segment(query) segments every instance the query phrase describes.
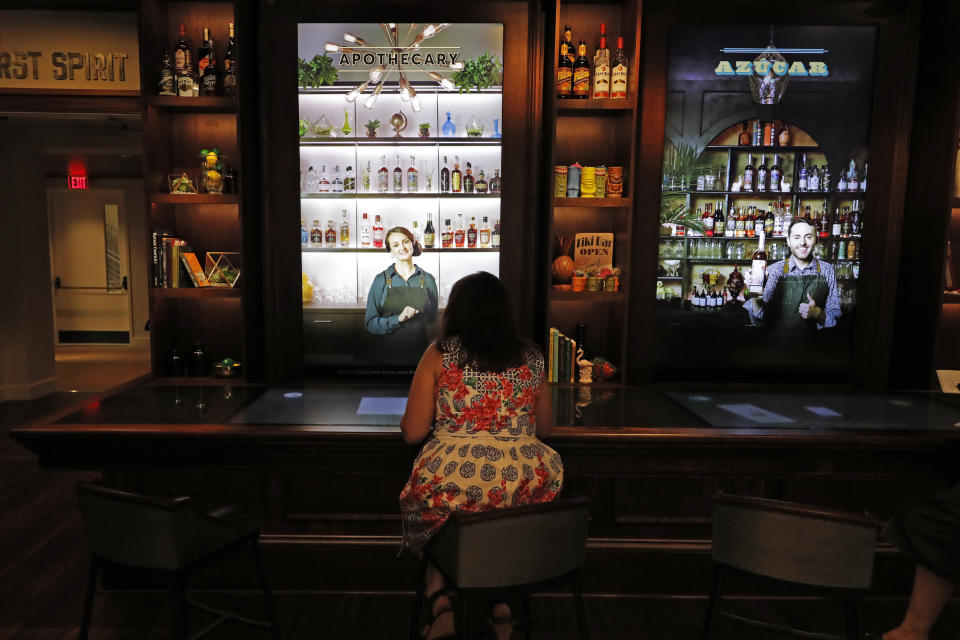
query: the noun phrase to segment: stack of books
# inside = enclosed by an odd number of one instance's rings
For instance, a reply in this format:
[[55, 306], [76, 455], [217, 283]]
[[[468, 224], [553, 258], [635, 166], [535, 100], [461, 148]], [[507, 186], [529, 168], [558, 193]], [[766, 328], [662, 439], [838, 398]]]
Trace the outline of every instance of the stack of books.
[[159, 231], [152, 233], [152, 286], [161, 288], [201, 287], [211, 286], [196, 256], [185, 240], [179, 238], [168, 232]]
[[576, 341], [566, 336], [557, 329], [550, 327], [547, 343], [548, 356], [547, 358], [548, 382], [562, 382], [571, 383], [576, 381], [577, 364], [577, 345]]

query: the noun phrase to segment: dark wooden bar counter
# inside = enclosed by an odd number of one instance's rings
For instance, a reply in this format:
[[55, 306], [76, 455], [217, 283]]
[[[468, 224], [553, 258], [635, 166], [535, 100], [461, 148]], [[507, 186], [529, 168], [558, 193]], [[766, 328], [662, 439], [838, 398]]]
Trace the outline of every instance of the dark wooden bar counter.
[[[705, 594], [709, 583], [710, 499], [717, 490], [869, 512], [886, 519], [897, 507], [959, 480], [960, 404], [943, 395], [862, 396], [813, 391], [807, 393], [663, 392], [652, 388], [569, 386], [553, 388], [557, 427], [549, 442], [562, 454], [566, 471], [565, 492], [591, 498], [589, 592]], [[406, 386], [348, 384], [278, 387], [251, 385], [158, 382], [131, 387], [90, 400], [39, 423], [15, 428], [12, 436], [35, 452], [46, 468], [102, 470], [106, 481], [130, 489], [187, 493], [212, 500], [226, 497], [260, 505], [266, 514], [264, 537], [279, 588], [411, 590], [415, 573], [412, 558], [396, 559], [400, 530], [396, 499], [418, 449], [399, 440], [398, 415], [363, 413], [366, 403], [384, 403], [389, 413], [406, 394]], [[902, 593], [909, 585], [910, 563], [886, 545], [879, 546], [878, 593]], [[214, 587], [220, 572], [207, 578]]]

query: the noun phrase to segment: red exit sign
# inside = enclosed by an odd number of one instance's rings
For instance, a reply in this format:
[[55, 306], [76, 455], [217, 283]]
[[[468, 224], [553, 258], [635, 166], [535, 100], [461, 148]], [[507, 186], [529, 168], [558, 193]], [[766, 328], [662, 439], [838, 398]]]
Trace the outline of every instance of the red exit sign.
[[88, 189], [88, 180], [87, 176], [72, 176], [68, 176], [68, 189], [75, 190], [84, 190]]

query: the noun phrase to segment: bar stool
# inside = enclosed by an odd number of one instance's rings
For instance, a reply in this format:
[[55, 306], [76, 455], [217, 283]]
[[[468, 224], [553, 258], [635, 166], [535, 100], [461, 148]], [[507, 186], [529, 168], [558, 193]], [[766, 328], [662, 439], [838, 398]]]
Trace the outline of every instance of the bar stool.
[[520, 620], [528, 640], [533, 637], [529, 614], [531, 593], [560, 584], [570, 584], [581, 638], [589, 640], [580, 577], [585, 558], [589, 502], [585, 497], [566, 500], [493, 510], [479, 513], [452, 512], [446, 524], [424, 549], [410, 625], [410, 640], [420, 639], [419, 619], [424, 597], [427, 563], [433, 563], [444, 577], [447, 584], [459, 597], [459, 605], [454, 612], [456, 628], [460, 638], [468, 638], [469, 605], [472, 600], [495, 597], [498, 601], [516, 595], [522, 596], [522, 614]]
[[[715, 564], [712, 590], [702, 635], [702, 640], [712, 640], [719, 617], [762, 628], [825, 640], [861, 640], [863, 636], [860, 618], [860, 598], [871, 587], [876, 537], [880, 524], [872, 515], [846, 512], [787, 502], [750, 497], [728, 495], [721, 492], [714, 496], [712, 553]], [[734, 572], [801, 586], [802, 590], [824, 597], [832, 597], [842, 601], [845, 618], [845, 635], [816, 633], [736, 615], [721, 608], [725, 577]]]
[[[176, 640], [185, 640], [189, 635], [187, 604], [221, 616], [192, 638], [199, 638], [229, 619], [271, 629], [275, 640], [281, 639], [272, 596], [268, 587], [258, 544], [261, 513], [225, 505], [209, 511], [197, 509], [190, 497], [162, 498], [113, 489], [94, 482], [79, 482], [77, 486], [80, 511], [86, 538], [91, 550], [91, 562], [84, 600], [80, 639], [87, 640], [100, 565], [106, 560], [126, 566], [163, 572], [171, 578], [173, 601], [172, 637]], [[264, 597], [268, 621], [252, 620], [196, 602], [186, 597], [185, 577], [209, 560], [240, 545], [250, 545]]]

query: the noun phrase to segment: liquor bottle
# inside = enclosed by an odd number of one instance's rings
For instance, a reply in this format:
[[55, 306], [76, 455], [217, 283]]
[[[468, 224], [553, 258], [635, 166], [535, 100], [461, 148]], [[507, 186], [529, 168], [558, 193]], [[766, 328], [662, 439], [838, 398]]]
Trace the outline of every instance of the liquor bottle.
[[841, 211], [842, 220], [841, 223], [841, 236], [846, 237], [850, 237], [852, 230], [852, 216], [849, 211], [848, 207], [844, 207]]
[[751, 142], [751, 135], [749, 131], [748, 132], [749, 121], [744, 121], [742, 124], [742, 129], [738, 136], [738, 144], [741, 146], [750, 146]]
[[758, 247], [752, 256], [751, 275], [749, 287], [749, 292], [758, 294], [763, 292], [763, 284], [766, 266], [767, 256], [766, 252], [764, 248], [765, 242], [765, 234], [761, 231]]
[[195, 83], [195, 78], [192, 66], [191, 53], [189, 49], [184, 52], [184, 64], [183, 68], [177, 71], [177, 95], [181, 97], [193, 97], [193, 87]]
[[352, 193], [356, 192], [356, 179], [352, 165], [347, 165], [345, 175], [343, 182], [343, 192]]
[[781, 237], [785, 234], [784, 221], [784, 212], [782, 203], [775, 208], [773, 234], [776, 237]]
[[808, 189], [808, 174], [806, 154], [803, 154], [798, 176], [796, 192], [806, 192]]
[[755, 237], [756, 214], [753, 207], [751, 205], [747, 210], [745, 217], [744, 232], [744, 237]]
[[450, 219], [446, 218], [444, 226], [441, 235], [441, 248], [450, 248], [453, 243], [453, 233]]
[[310, 240], [309, 232], [305, 225], [305, 222], [303, 218], [301, 218], [301, 246], [306, 247]]
[[765, 155], [762, 153], [760, 163], [757, 169], [756, 180], [756, 190], [759, 192], [763, 192], [767, 191], [768, 169], [765, 160]]
[[403, 171], [400, 164], [399, 154], [396, 154], [396, 163], [392, 173], [393, 176], [392, 185], [393, 192], [401, 192], [403, 189]]
[[217, 69], [215, 54], [215, 47], [213, 39], [208, 39], [209, 53], [206, 58], [208, 62], [200, 78], [201, 90], [200, 88], [201, 95], [208, 96], [216, 96], [219, 77]]
[[837, 192], [846, 192], [848, 188], [848, 184], [842, 170], [840, 176], [837, 186]]
[[859, 186], [861, 191], [863, 192], [867, 191], [867, 183], [868, 163], [865, 163], [864, 168], [864, 174]]
[[843, 221], [839, 207], [836, 207], [834, 217], [831, 229], [831, 236], [838, 237], [842, 235], [842, 231]]
[[330, 192], [330, 183], [329, 178], [326, 171], [325, 165], [322, 165], [320, 175], [318, 181], [318, 185], [317, 189], [318, 193], [326, 193]]
[[566, 99], [571, 97], [573, 84], [573, 65], [568, 56], [567, 42], [563, 42], [561, 45], [558, 63], [556, 90], [557, 97], [561, 99]]
[[851, 192], [855, 192], [860, 189], [859, 182], [855, 165], [855, 161], [851, 160], [850, 176], [848, 180], [848, 184], [847, 189]]
[[[737, 214], [735, 209], [731, 207], [727, 212], [727, 219], [724, 228], [724, 237], [729, 238], [735, 237], [737, 225]], [[716, 220], [715, 222], [715, 232], [716, 230]]]
[[465, 172], [462, 179], [463, 183], [463, 191], [466, 193], [474, 193], [475, 180], [472, 174], [471, 162], [466, 162]]
[[384, 248], [384, 228], [382, 223], [380, 214], [376, 214], [373, 226], [373, 248]]
[[367, 212], [363, 212], [360, 227], [360, 247], [369, 247], [371, 244], [371, 227]]
[[312, 166], [310, 166], [306, 177], [305, 186], [305, 193], [311, 194], [319, 191], [318, 175], [317, 174]]
[[487, 216], [483, 216], [479, 231], [479, 242], [481, 247], [489, 247], [491, 232]]
[[328, 220], [327, 227], [325, 234], [325, 243], [328, 247], [332, 247], [336, 246], [337, 242], [337, 231], [335, 227], [334, 221], [332, 220]]
[[501, 193], [501, 187], [502, 181], [499, 169], [495, 169], [494, 174], [489, 183], [489, 192], [495, 194]]
[[174, 50], [174, 69], [177, 74], [178, 75], [187, 68], [188, 62], [186, 57], [188, 52], [191, 50], [189, 43], [185, 40], [185, 26], [181, 22], [179, 30], [179, 39]]
[[831, 182], [831, 175], [829, 169], [829, 165], [825, 164], [822, 169], [820, 179], [820, 187], [821, 191], [826, 192], [830, 192]]
[[389, 171], [386, 166], [385, 159], [385, 155], [381, 155], [381, 166], [378, 172], [377, 178], [378, 188], [378, 192], [383, 193], [388, 191], [389, 187]]
[[348, 247], [350, 244], [350, 226], [349, 224], [347, 210], [343, 208], [342, 213], [342, 219], [340, 227], [340, 247]]
[[481, 168], [478, 173], [478, 177], [475, 183], [475, 192], [479, 194], [486, 194], [488, 191], [488, 184], [484, 176], [484, 172]]
[[594, 65], [593, 88], [591, 97], [595, 99], [605, 99], [610, 97], [610, 55], [606, 40], [606, 24], [601, 22], [600, 29], [599, 45], [595, 52], [594, 59]]
[[499, 217], [494, 223], [491, 235], [491, 247], [499, 248], [501, 244], [501, 227]]
[[754, 191], [754, 186], [755, 170], [753, 166], [752, 154], [748, 154], [747, 164], [743, 171], [742, 191], [747, 192]]
[[443, 166], [440, 172], [440, 192], [450, 192], [450, 171], [448, 167], [448, 161], [447, 156], [443, 156]]
[[419, 173], [415, 166], [415, 155], [410, 155], [410, 165], [407, 170], [407, 192], [417, 192], [419, 183]]
[[223, 95], [232, 97], [237, 95], [238, 86], [238, 82], [236, 66], [236, 55], [235, 51], [236, 47], [234, 33], [234, 23], [230, 21], [228, 31], [229, 35], [226, 50], [224, 54], [223, 85]]
[[336, 193], [344, 193], [344, 181], [341, 176], [339, 165], [335, 165], [335, 169], [333, 178], [331, 182], [331, 192]]
[[[575, 49], [572, 40], [572, 31], [569, 25], [565, 25], [562, 43], [567, 45], [566, 50], [566, 56], [570, 63], [572, 70], [572, 66], [575, 60], [575, 54], [574, 56]], [[563, 50], [563, 46], [561, 43], [561, 50]]]
[[323, 233], [320, 224], [319, 219], [314, 219], [312, 227], [310, 233], [310, 243], [314, 246], [321, 246], [323, 239]]
[[451, 191], [454, 193], [461, 193], [461, 172], [459, 168], [459, 157], [455, 155], [454, 168], [451, 174]]
[[371, 165], [371, 161], [368, 160], [367, 164], [363, 172], [362, 177], [362, 186], [363, 192], [371, 192], [371, 178], [372, 172]]
[[808, 178], [808, 190], [812, 192], [818, 192], [820, 189], [820, 177], [818, 169], [816, 165], [813, 165]]
[[764, 234], [767, 236], [772, 237], [774, 232], [775, 222], [775, 218], [772, 206], [767, 210], [764, 222]]
[[165, 50], [158, 68], [158, 95], [165, 96], [177, 96], [176, 85], [176, 79], [173, 66], [171, 62], [169, 51]]
[[737, 208], [737, 214], [734, 237], [741, 238], [746, 237], [746, 215], [742, 206]]
[[454, 245], [458, 248], [463, 248], [465, 244], [466, 234], [463, 224], [463, 214], [459, 212], [457, 226], [453, 233]]
[[579, 99], [584, 99], [589, 98], [590, 92], [590, 65], [586, 55], [586, 45], [584, 41], [580, 39], [577, 51], [578, 55], [574, 63], [573, 74], [573, 97]]
[[617, 50], [611, 66], [611, 88], [610, 97], [613, 99], [625, 99], [627, 95], [627, 59], [623, 49], [623, 37], [617, 37]]
[[412, 220], [412, 226], [410, 230], [414, 238], [414, 242], [422, 245], [422, 238], [419, 227], [419, 224], [417, 220]]
[[832, 228], [827, 207], [824, 207], [820, 217], [818, 226], [819, 228], [819, 237], [824, 238], [829, 237]]
[[210, 46], [209, 35], [209, 29], [205, 26], [202, 30], [202, 41], [196, 52], [197, 62], [197, 73], [198, 77], [202, 77], [207, 66], [210, 62], [210, 57], [212, 54], [212, 47]]
[[790, 208], [790, 203], [786, 203], [785, 206], [783, 218], [783, 234], [786, 235], [789, 233], [790, 225], [792, 224], [793, 218]]
[[704, 235], [711, 238], [714, 234], [714, 220], [712, 210], [712, 204], [707, 203], [704, 208], [704, 212], [700, 215], [704, 231]]
[[775, 192], [780, 192], [780, 186], [782, 175], [782, 170], [780, 166], [778, 157], [775, 153], [773, 163], [769, 171], [769, 190]]
[[471, 215], [469, 226], [466, 233], [467, 241], [467, 248], [477, 248], [478, 232], [475, 217]]
[[428, 221], [424, 230], [424, 248], [434, 248], [435, 244], [435, 229], [432, 222], [432, 213], [428, 213]]
[[722, 209], [723, 204], [722, 201], [717, 201], [713, 219], [714, 219], [713, 228], [714, 236], [719, 237], [723, 237], [725, 234], [725, 218]]

